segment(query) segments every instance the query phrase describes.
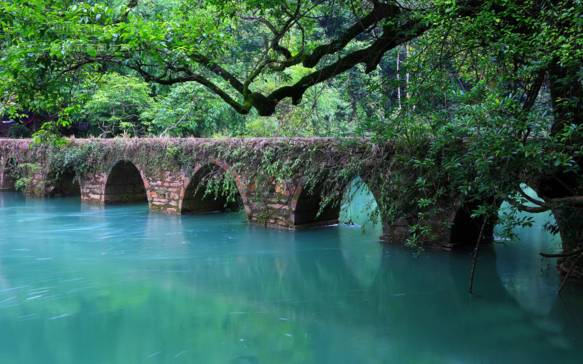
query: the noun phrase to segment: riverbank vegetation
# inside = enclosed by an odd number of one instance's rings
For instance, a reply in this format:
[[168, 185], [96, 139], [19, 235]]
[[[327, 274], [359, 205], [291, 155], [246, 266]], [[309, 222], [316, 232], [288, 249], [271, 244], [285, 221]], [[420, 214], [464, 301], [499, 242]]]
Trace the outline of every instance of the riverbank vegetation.
[[[430, 233], [424, 222], [444, 198], [462, 194], [466, 206], [483, 227], [497, 219], [500, 201], [510, 200], [516, 211], [553, 211], [560, 224], [567, 272], [580, 260], [583, 237], [583, 92], [582, 79], [583, 53], [581, 16], [583, 5], [579, 0], [472, 0], [398, 1], [217, 0], [125, 1], [13, 0], [0, 4], [0, 90], [3, 118], [17, 121], [41, 114], [46, 122], [35, 134], [39, 141], [51, 140], [56, 135], [112, 137], [117, 136], [363, 136], [394, 145], [399, 169], [408, 171], [406, 178], [392, 176], [382, 182], [393, 215], [414, 214], [418, 223], [413, 225], [411, 240]], [[535, 200], [523, 191], [524, 182], [533, 187], [541, 197]], [[511, 223], [529, 224], [510, 217]]]

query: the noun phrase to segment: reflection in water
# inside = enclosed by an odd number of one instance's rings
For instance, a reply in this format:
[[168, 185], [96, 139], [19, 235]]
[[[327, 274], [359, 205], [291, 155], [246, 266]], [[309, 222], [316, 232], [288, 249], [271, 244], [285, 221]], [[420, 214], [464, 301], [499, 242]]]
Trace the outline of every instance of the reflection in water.
[[0, 213], [0, 363], [113, 363], [510, 363], [579, 362], [583, 349], [583, 324], [575, 308], [583, 304], [583, 295], [578, 290], [568, 290], [557, 300], [555, 269], [535, 269], [536, 255], [518, 254], [515, 248], [527, 249], [528, 240], [483, 250], [477, 280], [478, 296], [467, 296], [469, 256], [429, 251], [415, 257], [410, 250], [378, 244], [378, 230], [344, 226], [298, 232], [276, 231], [248, 225], [240, 213], [177, 217], [149, 214], [146, 205], [119, 206], [103, 209], [84, 208], [75, 199], [25, 200], [15, 193], [0, 194]]
[[344, 263], [353, 275], [363, 287], [370, 287], [376, 278], [382, 263], [383, 248], [382, 244], [366, 243], [361, 242], [371, 236], [381, 236], [382, 230], [381, 226], [376, 224], [375, 229], [363, 231], [360, 227], [348, 226], [344, 226], [340, 229], [335, 229], [338, 235], [337, 239], [340, 243], [340, 249]]
[[[560, 283], [560, 278], [556, 271], [556, 260], [541, 258], [539, 252], [556, 252], [561, 251], [561, 245], [560, 236], [549, 233], [544, 227], [545, 223], [554, 220], [551, 212], [539, 214], [530, 214], [535, 223], [532, 227], [516, 229], [518, 240], [513, 242], [507, 242], [503, 248], [497, 246], [497, 270], [505, 288], [523, 307], [533, 313], [542, 314], [547, 314], [553, 307], [557, 298], [557, 290]], [[508, 205], [503, 205], [502, 210], [507, 209]]]
[[360, 177], [356, 177], [348, 187], [343, 200], [339, 221], [346, 225], [341, 229], [337, 229], [338, 235], [337, 239], [340, 243], [343, 260], [357, 280], [365, 287], [369, 287], [373, 282], [382, 262], [382, 244], [360, 243], [367, 236], [382, 236], [382, 226], [378, 212], [378, 206], [372, 193]]

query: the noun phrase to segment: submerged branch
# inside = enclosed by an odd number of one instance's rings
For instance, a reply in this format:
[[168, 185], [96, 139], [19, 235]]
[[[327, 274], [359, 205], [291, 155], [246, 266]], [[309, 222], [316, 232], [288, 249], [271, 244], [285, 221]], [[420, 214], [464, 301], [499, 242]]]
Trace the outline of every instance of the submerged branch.
[[488, 218], [484, 218], [474, 249], [473, 255], [471, 273], [470, 271], [469, 292], [471, 294], [473, 294], [473, 290], [476, 270], [477, 266], [479, 250], [482, 241], [484, 230], [488, 222]]
[[583, 248], [579, 249], [577, 249], [573, 251], [564, 253], [546, 253], [542, 252], [538, 253], [543, 257], [548, 258], [561, 258], [575, 256], [575, 255], [583, 253]]

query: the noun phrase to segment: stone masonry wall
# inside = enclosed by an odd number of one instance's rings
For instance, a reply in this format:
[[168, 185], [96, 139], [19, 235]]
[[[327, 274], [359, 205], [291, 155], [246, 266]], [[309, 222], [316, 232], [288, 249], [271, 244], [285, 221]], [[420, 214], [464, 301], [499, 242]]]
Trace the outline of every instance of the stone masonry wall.
[[6, 161], [2, 158], [0, 158], [0, 190], [6, 190], [10, 189], [9, 182], [9, 177], [7, 173], [6, 171], [5, 173], [6, 165], [7, 161]]
[[[318, 215], [320, 197], [317, 192], [312, 196], [303, 191], [302, 175], [287, 181], [277, 180], [274, 175], [272, 179], [257, 181], [255, 166], [234, 166], [239, 160], [227, 160], [223, 151], [238, 148], [259, 156], [267, 150], [296, 148], [297, 151], [312, 150], [314, 157], [309, 159], [317, 158], [323, 160], [321, 168], [326, 169], [327, 160], [337, 164], [347, 149], [336, 148], [341, 142], [333, 139], [321, 138], [263, 139], [259, 138], [239, 139], [172, 139], [168, 138], [138, 139], [107, 139], [71, 140], [71, 144], [80, 147], [85, 147], [92, 152], [87, 154], [88, 162], [79, 178], [82, 202], [102, 205], [115, 202], [140, 200], [148, 202], [151, 210], [171, 214], [181, 214], [186, 192], [196, 173], [206, 166], [211, 165], [222, 169], [233, 176], [248, 219], [252, 223], [279, 228], [292, 229], [337, 223], [339, 207], [330, 208]], [[30, 182], [27, 188], [27, 194], [39, 197], [48, 195], [56, 182], [50, 177], [56, 174], [51, 169], [50, 156], [55, 153], [50, 147], [30, 148], [31, 140], [16, 140], [0, 139], [0, 159], [17, 158], [18, 162], [36, 164], [39, 168], [29, 173]], [[385, 223], [384, 237], [394, 242], [402, 242], [408, 230], [409, 220], [401, 219], [393, 227]], [[445, 206], [443, 215], [436, 218], [436, 226], [446, 226], [455, 214], [455, 206]], [[116, 175], [115, 168], [121, 162], [135, 167], [135, 175]], [[443, 228], [438, 231], [435, 241], [449, 241], [449, 229]], [[360, 154], [364, 142], [353, 144], [351, 153]], [[361, 156], [373, 167], [376, 162], [369, 154]], [[6, 178], [0, 168], [0, 182]], [[177, 150], [183, 153], [178, 155]]]

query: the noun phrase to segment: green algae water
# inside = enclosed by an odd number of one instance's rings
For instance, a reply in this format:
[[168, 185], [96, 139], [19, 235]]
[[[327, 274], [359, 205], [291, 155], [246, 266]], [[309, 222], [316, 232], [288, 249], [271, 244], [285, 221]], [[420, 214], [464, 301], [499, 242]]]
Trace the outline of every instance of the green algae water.
[[[547, 216], [538, 216], [534, 227], [518, 231], [520, 239], [484, 248], [478, 269], [476, 296], [467, 295], [469, 254], [426, 251], [419, 255], [399, 247], [378, 243], [379, 229], [373, 225], [364, 229], [347, 225], [297, 232], [277, 231], [249, 225], [239, 213], [173, 217], [149, 213], [146, 205], [135, 205], [98, 208], [81, 205], [78, 199], [26, 200], [16, 193], [0, 193], [0, 364], [269, 363], [581, 363], [583, 359], [583, 288], [570, 287], [557, 296], [559, 278], [552, 261], [539, 259], [537, 252], [558, 250], [558, 241], [541, 230]], [[355, 221], [354, 204], [344, 209], [344, 220]]]

